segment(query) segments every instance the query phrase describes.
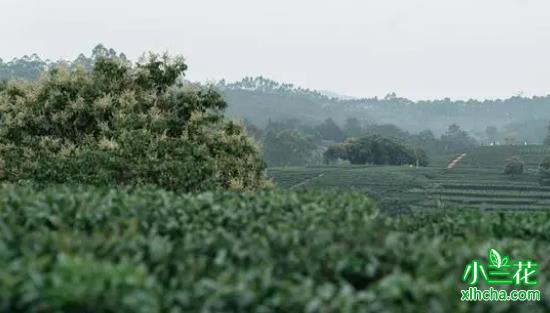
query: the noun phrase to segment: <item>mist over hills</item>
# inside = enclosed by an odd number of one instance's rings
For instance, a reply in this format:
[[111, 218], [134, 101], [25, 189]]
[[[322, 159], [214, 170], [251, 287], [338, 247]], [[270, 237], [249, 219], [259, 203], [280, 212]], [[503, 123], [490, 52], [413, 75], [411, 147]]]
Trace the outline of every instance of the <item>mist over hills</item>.
[[[515, 96], [507, 99], [487, 100], [457, 100], [445, 99], [414, 101], [399, 96], [393, 93], [381, 98], [376, 97], [357, 99], [344, 96], [328, 91], [319, 91], [307, 89], [287, 83], [280, 83], [264, 77], [246, 77], [240, 81], [229, 83], [223, 80], [214, 84], [223, 94], [229, 105], [227, 114], [238, 119], [245, 120], [259, 127], [265, 127], [269, 121], [297, 120], [307, 125], [317, 125], [329, 117], [341, 125], [349, 118], [354, 118], [365, 124], [394, 124], [407, 131], [416, 133], [428, 129], [437, 135], [442, 133], [452, 124], [456, 123], [475, 137], [482, 138], [488, 126], [495, 126], [502, 136], [513, 137], [522, 142], [541, 143], [544, 137], [550, 114], [550, 95], [529, 97]], [[66, 60], [54, 61], [44, 60], [35, 54], [18, 58], [5, 62], [0, 59], [0, 80], [19, 79], [36, 80], [47, 69], [57, 66], [61, 66], [71, 69], [78, 67], [90, 69], [97, 57], [118, 57], [126, 60], [125, 55], [98, 44], [89, 56], [81, 54], [73, 61]]]
[[453, 100], [449, 99], [414, 101], [391, 94], [383, 98], [344, 99], [327, 96], [327, 93], [297, 87], [291, 84], [279, 83], [263, 77], [248, 77], [238, 82], [228, 83], [221, 81], [216, 85], [223, 93], [229, 104], [228, 114], [234, 117], [247, 120], [261, 127], [266, 125], [269, 120], [280, 120], [297, 119], [312, 125], [317, 124], [328, 118], [332, 118], [338, 123], [344, 123], [347, 118], [356, 118], [367, 124], [394, 124], [408, 131], [417, 132], [428, 129], [437, 134], [445, 131], [454, 122], [474, 134], [484, 132], [488, 126], [495, 126], [503, 133], [532, 142], [540, 142], [545, 137], [547, 124], [550, 117], [550, 96], [521, 97], [517, 96], [501, 100]]

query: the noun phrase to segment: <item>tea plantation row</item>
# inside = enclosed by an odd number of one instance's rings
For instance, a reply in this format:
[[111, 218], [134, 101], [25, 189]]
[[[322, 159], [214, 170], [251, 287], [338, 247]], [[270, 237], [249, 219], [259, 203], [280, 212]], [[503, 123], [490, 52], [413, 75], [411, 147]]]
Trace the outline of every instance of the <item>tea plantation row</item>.
[[497, 248], [508, 256], [537, 260], [541, 269], [548, 268], [550, 249], [550, 213], [482, 213], [466, 210], [395, 216], [380, 214], [369, 199], [358, 193], [301, 191], [297, 192], [275, 191], [255, 194], [217, 193], [182, 195], [154, 189], [116, 189], [84, 187], [51, 187], [42, 191], [24, 187], [3, 186], [0, 192], [0, 312], [351, 312], [545, 312], [549, 311], [550, 283], [545, 269], [538, 276], [543, 301], [531, 303], [461, 303], [459, 290], [466, 287], [460, 280], [465, 264], [475, 258], [485, 260], [488, 248]]
[[357, 190], [365, 193], [377, 200], [385, 208], [392, 211], [407, 209], [414, 209], [469, 208], [519, 210], [531, 210], [550, 209], [550, 187], [540, 185], [537, 174], [528, 173], [512, 176], [503, 174], [502, 169], [492, 168], [474, 168], [462, 165], [452, 169], [434, 167], [422, 168], [414, 168], [394, 166], [361, 166], [282, 168], [269, 168], [269, 174], [275, 183], [284, 188]]
[[465, 151], [468, 156], [458, 163], [458, 167], [492, 168], [502, 169], [507, 159], [517, 155], [519, 157], [524, 161], [526, 170], [536, 170], [544, 158], [550, 154], [550, 147], [538, 145], [528, 145], [524, 146], [516, 145], [505, 145], [501, 146], [486, 146], [478, 147], [469, 151]]

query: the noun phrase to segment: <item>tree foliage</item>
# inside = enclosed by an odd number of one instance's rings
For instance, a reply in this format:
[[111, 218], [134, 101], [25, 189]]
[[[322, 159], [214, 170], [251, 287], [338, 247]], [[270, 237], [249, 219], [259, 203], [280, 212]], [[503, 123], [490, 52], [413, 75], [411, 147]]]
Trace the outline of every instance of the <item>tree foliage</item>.
[[15, 79], [36, 80], [48, 69], [49, 65], [47, 61], [43, 61], [37, 54], [33, 54], [29, 56], [27, 55], [20, 58], [16, 58], [8, 62], [4, 62], [1, 58], [0, 61], [0, 81], [5, 80]]
[[8, 62], [4, 62], [0, 58], [0, 81], [7, 80], [15, 80], [36, 81], [45, 73], [50, 69], [62, 67], [71, 70], [79, 68], [89, 71], [93, 70], [93, 67], [96, 61], [101, 58], [117, 58], [122, 61], [128, 62], [124, 53], [117, 53], [113, 48], [107, 48], [99, 43], [92, 51], [90, 57], [80, 53], [75, 60], [63, 60], [53, 61], [40, 58], [37, 54], [27, 55], [20, 58], [15, 58]]
[[363, 129], [361, 122], [356, 118], [347, 118], [343, 130], [343, 131], [348, 138], [351, 137], [358, 137], [362, 135]]
[[446, 133], [441, 136], [441, 141], [445, 151], [452, 152], [462, 152], [473, 147], [477, 145], [476, 141], [465, 131], [460, 128], [457, 124], [451, 124]]
[[390, 165], [403, 165], [407, 164], [425, 166], [429, 163], [426, 154], [423, 149], [411, 147], [395, 139], [381, 137], [381, 136], [374, 135], [357, 138], [352, 138], [345, 141], [344, 143], [332, 146], [325, 152], [324, 157], [327, 162], [333, 162], [338, 159], [346, 160], [353, 164], [367, 164]]
[[0, 180], [14, 182], [23, 180], [43, 184], [51, 183], [118, 184], [153, 184], [169, 189], [191, 191], [210, 189], [253, 189], [264, 184], [264, 163], [259, 159], [256, 146], [246, 135], [241, 126], [223, 117], [226, 104], [220, 94], [209, 88], [183, 86], [178, 82], [187, 67], [182, 58], [150, 54], [134, 65], [122, 58], [100, 49], [90, 72], [80, 68], [73, 70], [53, 68], [36, 83], [10, 82], [0, 94]]
[[280, 130], [276, 129], [268, 129], [263, 140], [263, 154], [265, 160], [269, 166], [294, 166], [307, 164], [316, 148], [315, 144], [311, 138], [303, 135], [299, 132], [295, 130], [284, 129]]
[[345, 140], [346, 136], [339, 126], [335, 123], [333, 119], [329, 118], [317, 127], [317, 129], [320, 135], [321, 139], [326, 140], [338, 142], [343, 142], [341, 141]]

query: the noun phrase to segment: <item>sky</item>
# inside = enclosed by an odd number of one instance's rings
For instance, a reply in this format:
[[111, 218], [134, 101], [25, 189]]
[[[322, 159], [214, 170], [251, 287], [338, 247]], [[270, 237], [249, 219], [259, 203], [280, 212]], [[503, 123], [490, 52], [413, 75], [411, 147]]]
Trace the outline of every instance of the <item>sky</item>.
[[144, 52], [152, 51], [183, 55], [189, 66], [187, 78], [194, 81], [239, 80], [245, 76], [262, 76], [312, 89], [327, 90], [354, 97], [382, 97], [391, 92], [414, 100], [439, 98], [466, 99], [484, 99], [505, 98], [520, 94], [528, 96], [550, 94], [550, 0], [246, 0], [93, 0], [0, 0], [0, 58], [5, 60], [34, 53], [49, 59], [74, 58], [81, 52], [88, 54], [96, 44], [101, 43], [136, 59]]

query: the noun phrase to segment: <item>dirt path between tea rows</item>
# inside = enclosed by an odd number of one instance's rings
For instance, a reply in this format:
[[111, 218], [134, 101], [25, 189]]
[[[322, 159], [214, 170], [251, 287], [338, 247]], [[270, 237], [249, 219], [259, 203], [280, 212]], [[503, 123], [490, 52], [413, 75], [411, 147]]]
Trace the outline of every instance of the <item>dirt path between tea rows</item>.
[[466, 158], [466, 153], [463, 154], [459, 156], [451, 162], [449, 164], [447, 168], [450, 169], [454, 168], [458, 162], [460, 162], [465, 156]]
[[317, 179], [325, 175], [326, 172], [324, 172], [318, 175], [307, 179], [297, 184], [290, 187], [290, 189], [294, 189], [305, 185], [313, 180]]

